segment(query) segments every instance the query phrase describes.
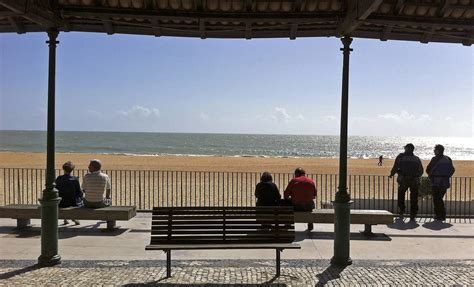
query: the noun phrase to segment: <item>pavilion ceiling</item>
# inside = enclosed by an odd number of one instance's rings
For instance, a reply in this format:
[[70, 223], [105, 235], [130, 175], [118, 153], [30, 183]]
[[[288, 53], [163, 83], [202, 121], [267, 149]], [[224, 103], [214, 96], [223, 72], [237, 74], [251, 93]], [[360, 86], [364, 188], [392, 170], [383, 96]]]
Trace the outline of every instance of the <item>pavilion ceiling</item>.
[[246, 0], [11, 0], [0, 0], [0, 32], [14, 32], [18, 33], [46, 31], [53, 28], [63, 31], [97, 32], [111, 34], [128, 34], [212, 38], [282, 38], [348, 36], [386, 40], [406, 40], [410, 41], [460, 43], [471, 46], [474, 41], [474, 0], [296, 0], [292, 1], [270, 0], [266, 1]]

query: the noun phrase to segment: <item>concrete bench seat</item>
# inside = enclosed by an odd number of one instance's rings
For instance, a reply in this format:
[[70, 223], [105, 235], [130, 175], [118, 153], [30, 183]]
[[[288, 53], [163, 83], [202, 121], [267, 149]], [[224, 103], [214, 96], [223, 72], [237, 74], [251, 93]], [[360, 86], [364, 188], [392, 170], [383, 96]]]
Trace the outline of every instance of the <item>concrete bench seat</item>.
[[[350, 210], [351, 214], [350, 219], [350, 224], [364, 224], [365, 228], [362, 234], [369, 236], [374, 236], [371, 229], [372, 225], [383, 224], [392, 224], [394, 220], [394, 216], [391, 212], [384, 210], [355, 210]], [[334, 209], [316, 209], [311, 212], [295, 212], [294, 214], [295, 222], [300, 223], [334, 223]]]
[[[107, 230], [113, 230], [116, 226], [116, 221], [119, 220], [127, 221], [136, 216], [136, 206], [110, 206], [108, 207], [95, 209], [80, 207], [75, 207], [59, 208], [58, 219], [98, 220], [103, 220], [107, 222]], [[14, 204], [0, 207], [0, 218], [10, 218], [17, 219], [17, 228], [20, 229], [28, 227], [31, 219], [41, 219], [41, 212], [40, 205]]]

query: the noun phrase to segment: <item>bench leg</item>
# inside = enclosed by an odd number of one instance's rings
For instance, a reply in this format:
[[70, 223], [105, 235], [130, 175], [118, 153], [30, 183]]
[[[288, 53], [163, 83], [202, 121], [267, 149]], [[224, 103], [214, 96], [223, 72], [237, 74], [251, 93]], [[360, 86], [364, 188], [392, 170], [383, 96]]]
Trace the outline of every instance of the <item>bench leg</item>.
[[372, 232], [372, 225], [370, 224], [365, 224], [364, 227], [364, 231], [361, 231], [361, 235], [362, 234], [365, 236], [369, 237], [373, 237], [377, 236]]
[[167, 259], [166, 268], [167, 269], [166, 272], [166, 277], [169, 278], [171, 277], [171, 250], [167, 250], [165, 251]]
[[28, 219], [21, 218], [17, 219], [17, 229], [24, 229], [28, 228], [31, 223], [31, 220], [29, 219]]
[[108, 220], [107, 223], [107, 230], [109, 231], [113, 231], [116, 227], [116, 220]]
[[279, 249], [276, 249], [276, 277], [279, 277], [280, 275], [280, 252], [283, 250]]

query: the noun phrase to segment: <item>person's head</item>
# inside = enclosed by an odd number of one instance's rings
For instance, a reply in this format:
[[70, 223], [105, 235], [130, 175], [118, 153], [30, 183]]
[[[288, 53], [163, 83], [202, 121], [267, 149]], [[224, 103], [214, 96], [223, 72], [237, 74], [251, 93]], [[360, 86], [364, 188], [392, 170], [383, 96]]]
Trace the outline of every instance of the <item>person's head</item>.
[[71, 161], [68, 161], [63, 164], [62, 168], [65, 174], [69, 174], [74, 170], [75, 166]]
[[434, 150], [435, 155], [443, 155], [444, 151], [444, 146], [440, 144], [436, 144], [438, 145], [435, 145]]
[[295, 177], [297, 177], [304, 176], [305, 174], [305, 170], [303, 168], [299, 167], [297, 168], [296, 168], [294, 173]]
[[261, 175], [260, 181], [263, 182], [272, 182], [273, 179], [271, 174], [268, 172], [263, 172]]
[[94, 159], [92, 160], [91, 160], [89, 165], [88, 168], [90, 172], [100, 171], [101, 169], [101, 164], [100, 160]]
[[407, 143], [409, 144], [405, 145], [404, 150], [405, 148], [405, 152], [413, 153], [415, 148], [413, 144], [411, 143]]

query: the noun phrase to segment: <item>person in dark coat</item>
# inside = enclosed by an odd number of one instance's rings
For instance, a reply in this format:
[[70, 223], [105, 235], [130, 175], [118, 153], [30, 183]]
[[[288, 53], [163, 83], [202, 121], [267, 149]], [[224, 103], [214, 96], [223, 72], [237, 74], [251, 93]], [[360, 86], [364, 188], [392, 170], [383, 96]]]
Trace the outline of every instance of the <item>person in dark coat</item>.
[[[65, 175], [58, 176], [55, 181], [56, 185], [56, 188], [59, 192], [59, 196], [61, 199], [59, 206], [60, 208], [75, 206], [82, 206], [83, 195], [82, 191], [80, 187], [79, 179], [71, 174], [75, 167], [71, 161], [67, 161], [69, 162], [64, 163], [62, 167]], [[71, 219], [76, 225], [80, 224], [79, 220]], [[67, 219], [64, 219], [64, 225], [69, 223]]]
[[396, 173], [398, 174], [397, 181], [399, 185], [398, 190], [398, 208], [400, 217], [403, 217], [405, 210], [405, 194], [409, 188], [410, 190], [410, 220], [414, 222], [418, 209], [418, 191], [423, 170], [422, 162], [418, 157], [414, 155], [414, 145], [410, 143], [404, 146], [405, 152], [398, 155], [395, 160], [394, 165], [389, 176], [391, 179]]
[[444, 155], [444, 146], [438, 144], [434, 147], [434, 151], [435, 157], [433, 157], [428, 165], [426, 170], [430, 180], [432, 188], [432, 195], [434, 207], [434, 211], [435, 215], [433, 219], [442, 221], [446, 220], [446, 211], [444, 203], [443, 198], [451, 184], [450, 183], [450, 179], [455, 171], [452, 161], [450, 157]]
[[260, 182], [256, 185], [255, 194], [257, 199], [256, 206], [278, 206], [280, 202], [281, 196], [279, 190], [277, 186], [273, 181], [272, 175], [268, 172], [263, 172], [261, 176]]

